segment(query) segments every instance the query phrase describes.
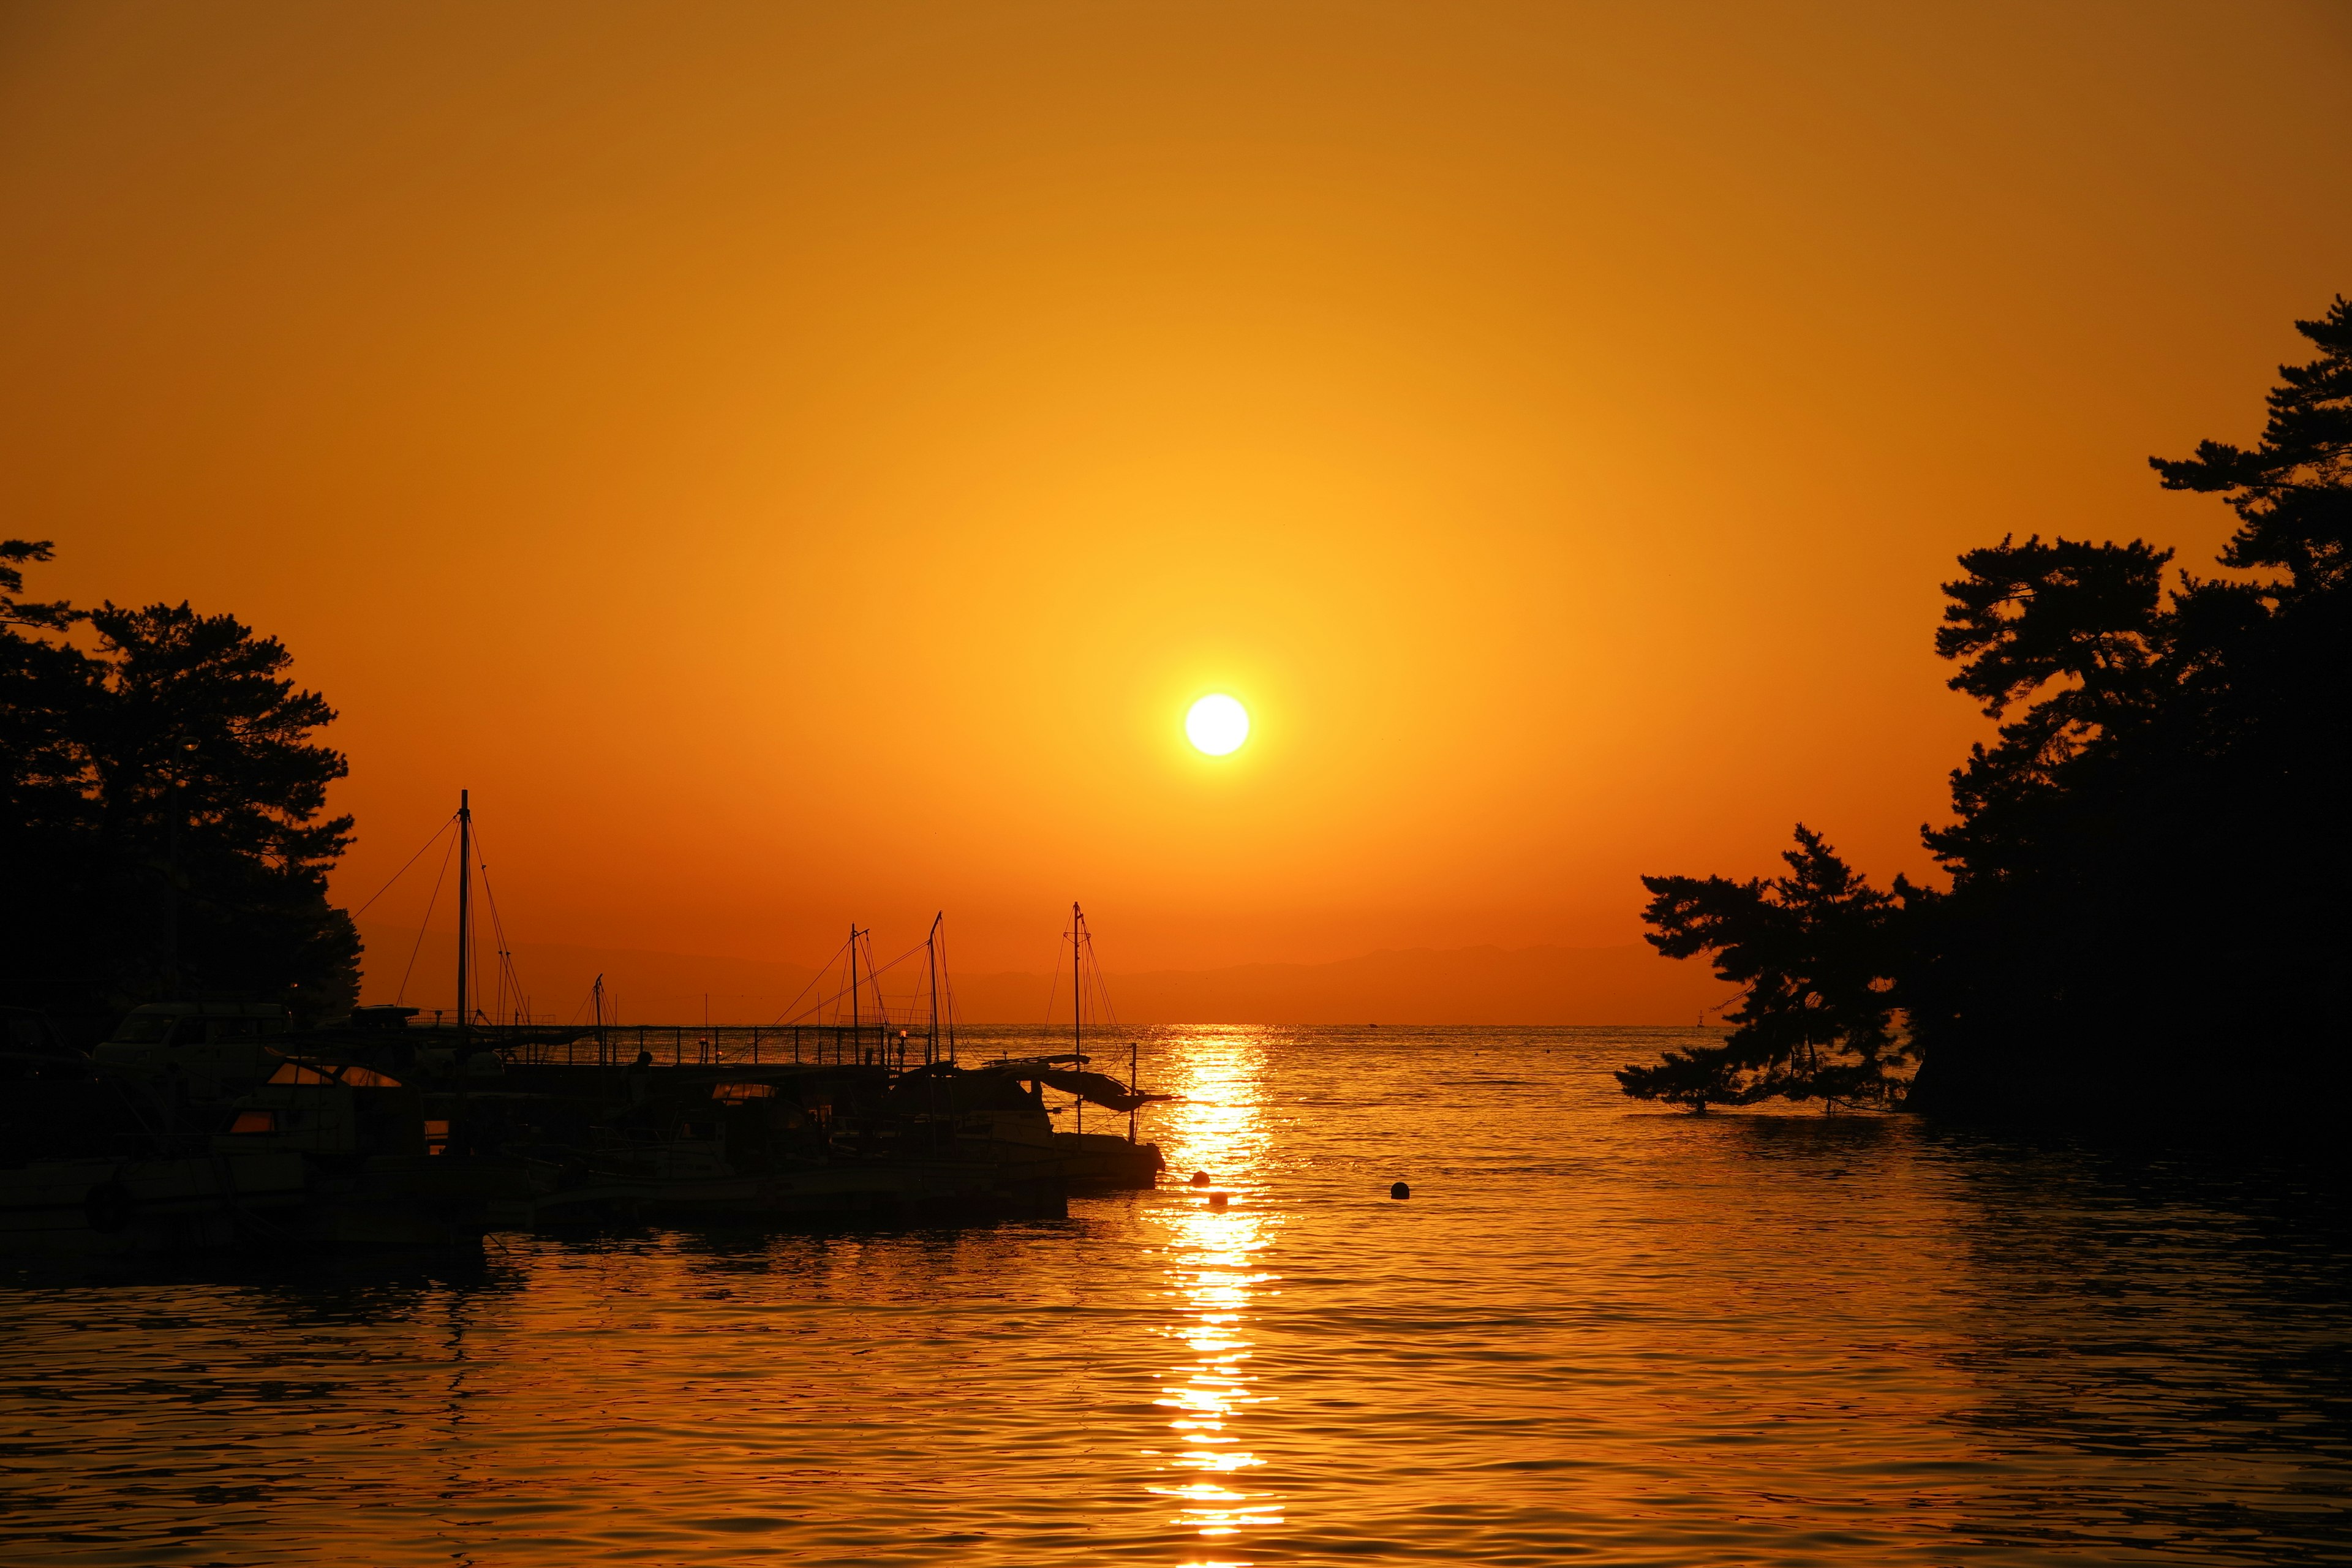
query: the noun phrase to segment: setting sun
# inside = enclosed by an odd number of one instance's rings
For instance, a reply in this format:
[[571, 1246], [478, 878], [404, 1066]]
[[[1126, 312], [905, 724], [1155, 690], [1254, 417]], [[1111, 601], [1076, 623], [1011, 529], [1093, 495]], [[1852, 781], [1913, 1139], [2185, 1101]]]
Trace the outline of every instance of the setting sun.
[[1227, 755], [1241, 746], [1249, 733], [1250, 722], [1247, 711], [1236, 699], [1221, 693], [1200, 698], [1189, 710], [1185, 722], [1186, 734], [1193, 746], [1203, 753], [1213, 756]]

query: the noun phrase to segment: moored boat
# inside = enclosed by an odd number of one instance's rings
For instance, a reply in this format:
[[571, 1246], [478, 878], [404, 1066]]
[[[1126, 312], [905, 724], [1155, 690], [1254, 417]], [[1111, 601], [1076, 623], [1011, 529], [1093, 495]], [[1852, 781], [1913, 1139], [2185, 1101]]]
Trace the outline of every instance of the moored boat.
[[98, 1157], [33, 1162], [0, 1171], [0, 1250], [100, 1254], [177, 1252], [273, 1238], [312, 1201], [310, 1172], [299, 1154], [260, 1152], [135, 1158]]
[[[0, 1112], [0, 1247], [138, 1252], [247, 1244], [270, 1247], [468, 1244], [492, 1229], [646, 1222], [704, 1226], [933, 1224], [1064, 1215], [1070, 1191], [1154, 1185], [1163, 1163], [1157, 1147], [1136, 1138], [1137, 1108], [1165, 1097], [1139, 1089], [1132, 1042], [1126, 1082], [1087, 1066], [1089, 986], [1108, 1014], [1082, 912], [1073, 905], [1073, 1049], [1065, 1055], [959, 1064], [936, 918], [928, 942], [930, 1017], [891, 1031], [878, 989], [860, 1014], [875, 970], [861, 931], [850, 934], [846, 1018], [822, 1025], [814, 1059], [778, 1063], [725, 1061], [716, 1048], [661, 1068], [643, 1047], [625, 1065], [603, 1018], [601, 982], [593, 1029], [493, 1024], [470, 1005], [472, 816], [463, 795], [457, 810], [458, 1004], [453, 1023], [422, 1023], [415, 1007], [372, 1005], [328, 1024], [299, 1026], [283, 1005], [258, 1001], [174, 1000], [136, 1006], [89, 1053], [62, 1049], [26, 1024], [0, 1063], [26, 1090]], [[1065, 1111], [1081, 1124], [1088, 1105], [1129, 1116], [1126, 1137], [1054, 1123]], [[593, 1060], [575, 1059], [572, 1044], [593, 1033]], [[1069, 1106], [1048, 1108], [1047, 1089], [1073, 1096]]]

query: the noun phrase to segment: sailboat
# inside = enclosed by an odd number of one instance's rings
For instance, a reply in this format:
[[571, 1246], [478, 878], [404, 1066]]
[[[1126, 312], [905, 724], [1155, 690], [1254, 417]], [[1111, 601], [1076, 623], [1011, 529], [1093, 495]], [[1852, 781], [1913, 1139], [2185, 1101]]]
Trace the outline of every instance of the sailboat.
[[[1143, 1104], [1171, 1100], [1172, 1096], [1142, 1091], [1138, 1081], [1138, 1048], [1130, 1037], [1128, 1080], [1088, 1068], [1087, 1008], [1090, 994], [1108, 1014], [1108, 1001], [1082, 908], [1073, 901], [1070, 928], [1063, 936], [1071, 950], [1073, 969], [1072, 1049], [1068, 1054], [1000, 1059], [989, 1065], [1028, 1083], [1034, 1095], [1047, 1087], [1073, 1096], [1071, 1130], [1053, 1131], [1050, 1144], [1066, 1181], [1074, 1188], [1147, 1188], [1154, 1186], [1166, 1163], [1157, 1144], [1138, 1141], [1136, 1113]], [[1126, 1135], [1084, 1131], [1085, 1107], [1089, 1104], [1128, 1116]], [[1098, 1033], [1105, 1019], [1097, 1016]]]

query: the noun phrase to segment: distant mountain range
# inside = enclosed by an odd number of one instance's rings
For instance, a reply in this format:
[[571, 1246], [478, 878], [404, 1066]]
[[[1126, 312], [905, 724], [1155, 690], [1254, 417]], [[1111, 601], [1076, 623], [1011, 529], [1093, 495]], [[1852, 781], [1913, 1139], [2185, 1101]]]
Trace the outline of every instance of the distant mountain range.
[[[1730, 994], [1702, 964], [1664, 960], [1641, 942], [1616, 946], [1394, 950], [1325, 963], [1259, 963], [1192, 971], [1149, 971], [1105, 977], [1120, 1021], [1130, 1023], [1657, 1025], [1687, 1023]], [[515, 968], [528, 990], [530, 1011], [541, 1020], [586, 1019], [589, 988], [601, 973], [616, 1015], [629, 1022], [698, 1023], [707, 1009], [713, 1023], [762, 1024], [832, 994], [840, 983], [803, 965], [649, 951], [526, 943], [513, 949]], [[412, 1004], [448, 1005], [455, 992], [447, 934], [432, 932], [419, 949], [416, 930], [362, 925], [367, 949], [363, 1001], [391, 1002], [415, 952], [405, 994]], [[1042, 973], [957, 974], [952, 984], [960, 1018], [974, 1025], [1045, 1022], [1050, 976]], [[885, 994], [894, 1013], [914, 1003], [922, 980], [900, 971], [886, 975]], [[485, 976], [484, 1006], [495, 1001], [492, 977]]]

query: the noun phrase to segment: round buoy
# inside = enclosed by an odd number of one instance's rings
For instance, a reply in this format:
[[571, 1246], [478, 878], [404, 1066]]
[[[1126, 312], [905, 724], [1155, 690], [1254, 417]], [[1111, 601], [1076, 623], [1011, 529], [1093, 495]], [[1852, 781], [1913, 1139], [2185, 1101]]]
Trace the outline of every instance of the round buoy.
[[1399, 1181], [1391, 1184], [1390, 1194], [1392, 1200], [1402, 1200], [1411, 1198], [1411, 1187], [1404, 1182]]
[[1209, 1206], [1213, 1209], [1223, 1209], [1226, 1207], [1228, 1203], [1228, 1194], [1221, 1192], [1210, 1194]]
[[1211, 1179], [1205, 1172], [1196, 1170], [1190, 1178], [1190, 1184], [1196, 1187], [1205, 1187], [1210, 1184]]

